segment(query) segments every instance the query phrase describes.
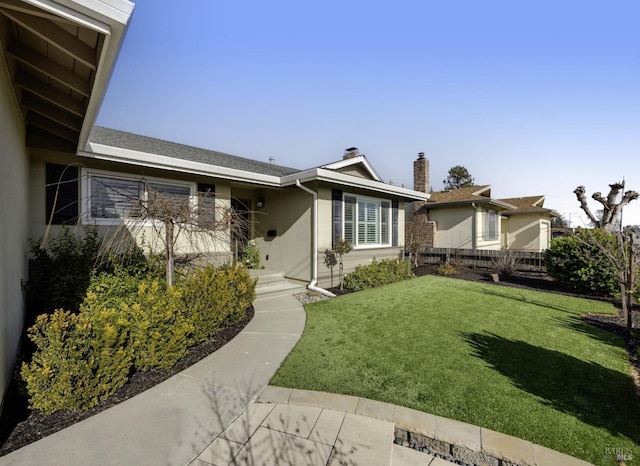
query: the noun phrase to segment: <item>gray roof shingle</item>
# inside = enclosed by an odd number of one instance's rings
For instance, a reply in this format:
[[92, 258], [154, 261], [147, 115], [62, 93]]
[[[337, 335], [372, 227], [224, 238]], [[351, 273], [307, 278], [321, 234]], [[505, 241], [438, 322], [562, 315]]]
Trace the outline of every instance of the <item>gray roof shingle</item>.
[[104, 145], [184, 160], [260, 174], [276, 176], [284, 176], [301, 171], [300, 170], [245, 158], [224, 153], [167, 141], [117, 130], [97, 126], [92, 129], [88, 142]]

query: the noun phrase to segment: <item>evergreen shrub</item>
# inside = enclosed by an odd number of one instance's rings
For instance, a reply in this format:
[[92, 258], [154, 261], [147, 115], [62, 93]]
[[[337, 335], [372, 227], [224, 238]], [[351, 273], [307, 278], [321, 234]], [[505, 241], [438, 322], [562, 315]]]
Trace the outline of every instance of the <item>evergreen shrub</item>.
[[408, 279], [414, 276], [409, 261], [394, 259], [384, 259], [379, 261], [374, 258], [371, 264], [357, 266], [354, 271], [346, 275], [344, 281], [344, 288], [355, 291], [360, 291], [366, 289], [385, 285]]

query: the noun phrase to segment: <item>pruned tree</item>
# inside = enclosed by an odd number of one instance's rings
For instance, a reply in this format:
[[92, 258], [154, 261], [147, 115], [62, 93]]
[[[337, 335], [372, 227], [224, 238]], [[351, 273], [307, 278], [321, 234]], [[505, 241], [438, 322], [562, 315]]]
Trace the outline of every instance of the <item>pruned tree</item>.
[[464, 166], [457, 165], [449, 169], [447, 177], [443, 182], [445, 190], [450, 190], [468, 187], [475, 186], [475, 181], [469, 172]]
[[[605, 199], [600, 192], [593, 193], [592, 198], [600, 203], [604, 207], [596, 215], [591, 211], [587, 203], [585, 186], [578, 186], [574, 191], [582, 209], [595, 227], [615, 234], [615, 246], [594, 240], [592, 241], [597, 247], [598, 253], [607, 259], [615, 270], [620, 288], [622, 313], [627, 329], [631, 331], [632, 325], [631, 314], [634, 300], [637, 270], [640, 265], [640, 240], [637, 233], [632, 229], [622, 230], [622, 212], [624, 207], [632, 201], [639, 198], [639, 194], [633, 190], [624, 191], [625, 183], [621, 182], [610, 184], [610, 190]], [[617, 197], [622, 193], [619, 201]]]
[[[110, 250], [127, 248], [131, 242], [135, 242], [144, 235], [145, 228], [152, 228], [154, 239], [160, 244], [149, 245], [154, 250], [162, 250], [165, 257], [166, 283], [171, 286], [175, 283], [175, 266], [178, 255], [176, 249], [182, 249], [182, 255], [197, 256], [212, 251], [228, 251], [232, 237], [237, 230], [238, 235], [249, 230], [247, 217], [234, 214], [230, 206], [231, 202], [209, 192], [199, 193], [196, 199], [191, 196], [178, 195], [147, 185], [143, 191], [147, 193], [146, 198], [132, 199], [132, 206], [126, 220], [109, 239], [107, 246]], [[221, 205], [216, 205], [217, 198]]]
[[[624, 191], [625, 182], [624, 181], [616, 183], [610, 184], [610, 190], [606, 198], [602, 196], [601, 192], [595, 192], [591, 197], [602, 205], [602, 215], [595, 215], [591, 210], [587, 202], [586, 190], [584, 186], [578, 186], [574, 191], [582, 209], [592, 223], [597, 228], [602, 228], [608, 231], [620, 231], [621, 227], [621, 223], [622, 209], [630, 202], [638, 198], [639, 194], [632, 190]], [[618, 202], [618, 195], [623, 192], [621, 199]]]

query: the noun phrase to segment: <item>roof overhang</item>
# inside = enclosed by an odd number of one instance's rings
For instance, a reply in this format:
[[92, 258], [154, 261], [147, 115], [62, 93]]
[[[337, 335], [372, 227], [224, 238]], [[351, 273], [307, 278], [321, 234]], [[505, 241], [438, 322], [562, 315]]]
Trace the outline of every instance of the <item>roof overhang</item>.
[[87, 150], [78, 152], [80, 156], [96, 159], [133, 165], [212, 177], [217, 177], [264, 186], [280, 187], [280, 177], [276, 176], [260, 174], [198, 162], [184, 160], [176, 158], [93, 143], [87, 144]]
[[488, 205], [499, 208], [499, 210], [516, 211], [516, 206], [494, 199], [488, 198], [479, 198], [472, 200], [466, 200], [446, 202], [441, 202], [427, 203], [424, 207], [429, 210], [434, 209], [452, 207], [461, 207], [465, 206], [474, 207], [478, 205]]
[[364, 189], [409, 200], [419, 200], [424, 201], [428, 200], [430, 196], [428, 193], [424, 193], [384, 183], [380, 181], [370, 180], [345, 174], [322, 168], [316, 168], [284, 176], [281, 179], [282, 186], [290, 186], [295, 184], [298, 179], [301, 183], [317, 181], [330, 183], [353, 188]]
[[85, 147], [106, 90], [134, 5], [126, 0], [0, 0], [0, 59], [5, 61], [16, 101], [22, 113], [27, 137], [26, 145], [75, 153]]

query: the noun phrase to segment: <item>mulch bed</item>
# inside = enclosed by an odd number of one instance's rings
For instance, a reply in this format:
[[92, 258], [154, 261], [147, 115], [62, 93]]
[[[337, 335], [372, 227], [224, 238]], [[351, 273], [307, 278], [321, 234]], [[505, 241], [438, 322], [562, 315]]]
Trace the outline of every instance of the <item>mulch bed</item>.
[[[152, 387], [194, 364], [217, 350], [238, 334], [253, 317], [253, 308], [249, 308], [245, 319], [237, 325], [223, 330], [209, 341], [191, 348], [186, 356], [168, 371], [153, 371], [135, 373], [126, 384], [113, 395], [88, 411], [82, 412], [64, 410], [46, 416], [37, 411], [28, 410], [27, 397], [19, 392], [17, 383], [12, 382], [5, 397], [4, 410], [0, 419], [0, 456], [29, 444], [107, 409]], [[501, 277], [499, 282], [494, 283], [487, 270], [459, 267], [457, 275], [450, 275], [451, 278], [490, 283], [500, 286], [509, 286], [556, 293], [569, 294], [558, 289], [554, 281], [544, 274], [536, 273], [520, 273], [508, 278]], [[638, 342], [626, 331], [618, 303], [614, 302], [618, 308], [618, 315], [587, 315], [582, 317], [585, 322], [620, 336], [624, 339], [638, 389], [640, 394], [640, 361], [637, 356]], [[423, 265], [413, 269], [416, 275], [438, 274], [436, 265]], [[635, 329], [640, 329], [640, 311], [636, 305], [632, 314]], [[338, 295], [349, 293], [336, 287], [329, 290]]]
[[89, 410], [82, 412], [66, 410], [62, 410], [49, 415], [44, 415], [36, 410], [29, 410], [27, 397], [20, 392], [18, 385], [15, 381], [10, 382], [4, 403], [4, 407], [0, 420], [0, 456], [4, 455], [56, 432], [116, 405], [160, 383], [172, 376], [182, 371], [219, 349], [232, 339], [246, 326], [253, 317], [254, 313], [253, 307], [250, 306], [244, 319], [235, 326], [225, 328], [208, 341], [189, 349], [187, 355], [183, 358], [170, 369], [165, 371], [155, 370], [134, 373], [126, 384], [118, 390], [110, 397]]

